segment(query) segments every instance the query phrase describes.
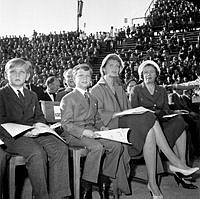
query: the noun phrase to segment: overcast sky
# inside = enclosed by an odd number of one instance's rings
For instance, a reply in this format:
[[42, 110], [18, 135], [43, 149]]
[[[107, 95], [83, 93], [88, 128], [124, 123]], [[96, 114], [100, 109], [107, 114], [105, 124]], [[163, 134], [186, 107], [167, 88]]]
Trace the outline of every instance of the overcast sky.
[[[77, 29], [77, 0], [0, 0], [0, 36], [11, 35], [22, 35], [31, 36], [34, 29], [38, 32], [47, 34], [54, 31], [58, 32], [63, 30], [68, 31], [73, 31]], [[97, 31], [109, 31], [111, 26], [114, 26], [114, 28], [120, 28], [124, 26], [124, 18], [128, 18], [128, 24], [131, 24], [131, 19], [135, 17], [143, 17], [145, 12], [150, 4], [151, 0], [83, 0], [83, 14], [80, 20], [80, 28], [88, 33], [94, 33]], [[84, 22], [87, 25], [84, 29]], [[135, 21], [136, 24], [140, 21]]]

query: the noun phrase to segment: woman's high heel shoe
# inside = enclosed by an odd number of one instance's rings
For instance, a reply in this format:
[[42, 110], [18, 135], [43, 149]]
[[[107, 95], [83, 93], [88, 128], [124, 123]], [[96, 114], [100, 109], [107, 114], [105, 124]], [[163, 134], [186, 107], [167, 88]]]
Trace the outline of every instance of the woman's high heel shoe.
[[169, 165], [169, 169], [174, 173], [180, 173], [185, 176], [188, 176], [194, 173], [200, 169], [197, 167], [192, 168], [188, 169], [181, 169], [171, 165]]
[[179, 184], [181, 184], [183, 188], [190, 189], [196, 189], [199, 187], [191, 183], [191, 180], [188, 180], [182, 176], [177, 174], [176, 172], [174, 175], [175, 180], [179, 186]]
[[154, 195], [154, 194], [149, 184], [149, 182], [147, 186], [147, 187], [152, 197], [152, 199], [163, 199], [163, 195], [157, 195], [159, 196]]

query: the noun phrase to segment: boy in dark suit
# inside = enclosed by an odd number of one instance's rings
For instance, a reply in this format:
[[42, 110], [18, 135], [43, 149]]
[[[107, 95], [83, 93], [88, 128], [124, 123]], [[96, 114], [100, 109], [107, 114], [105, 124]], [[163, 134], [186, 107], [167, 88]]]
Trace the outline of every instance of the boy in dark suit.
[[84, 182], [82, 184], [83, 188], [83, 192], [82, 194], [83, 198], [90, 199], [92, 198], [91, 193], [92, 183], [97, 183], [100, 165], [101, 158], [105, 149], [105, 157], [102, 172], [105, 176], [108, 176], [115, 179], [119, 160], [122, 150], [121, 144], [116, 142], [102, 139], [93, 139], [96, 138], [94, 131], [102, 130], [106, 129], [103, 124], [98, 114], [97, 101], [87, 90], [90, 85], [91, 81], [92, 71], [90, 67], [86, 64], [80, 64], [75, 66], [73, 70], [73, 75], [74, 81], [76, 86], [74, 90], [69, 93], [62, 98], [60, 106], [61, 108], [61, 123], [64, 130], [62, 135], [67, 141], [70, 145], [81, 146], [88, 148], [88, 152], [84, 166], [82, 178]]
[[[6, 150], [9, 154], [16, 154], [24, 157], [26, 161], [26, 165], [34, 193], [35, 199], [59, 199], [66, 198], [71, 195], [69, 184], [68, 157], [68, 149], [67, 145], [53, 135], [46, 134], [37, 136], [32, 138], [28, 137], [22, 135], [14, 138], [12, 138], [4, 128], [0, 125], [0, 139], [4, 142]], [[0, 89], [0, 124], [7, 123], [15, 123], [27, 125], [34, 125], [42, 123], [47, 123], [40, 108], [36, 93], [24, 88], [24, 83], [29, 79], [29, 72], [27, 63], [23, 59], [15, 58], [7, 62], [5, 69], [5, 76], [9, 83], [4, 87]], [[47, 166], [47, 161], [48, 163], [48, 169]]]

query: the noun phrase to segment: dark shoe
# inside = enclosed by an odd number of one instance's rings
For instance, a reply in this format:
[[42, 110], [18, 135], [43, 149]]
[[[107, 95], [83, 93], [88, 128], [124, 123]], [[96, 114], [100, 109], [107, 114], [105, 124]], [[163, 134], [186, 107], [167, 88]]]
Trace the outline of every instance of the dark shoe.
[[192, 183], [192, 179], [188, 178], [188, 179], [183, 177], [183, 176], [176, 174], [174, 174], [175, 181], [176, 181], [178, 185], [181, 184], [183, 188], [188, 189], [196, 189], [199, 187], [193, 184]]
[[100, 190], [99, 191], [100, 199], [109, 199], [109, 187], [106, 187]]
[[84, 180], [82, 180], [81, 183], [81, 189], [80, 198], [83, 199], [92, 199], [92, 183], [88, 181]]
[[101, 174], [99, 181], [99, 191], [100, 199], [109, 199], [109, 193], [110, 185], [110, 181], [109, 177], [102, 175]]
[[83, 199], [92, 199], [92, 189], [85, 191], [82, 192], [80, 198]]
[[120, 198], [119, 194], [113, 194], [113, 199], [119, 199]]

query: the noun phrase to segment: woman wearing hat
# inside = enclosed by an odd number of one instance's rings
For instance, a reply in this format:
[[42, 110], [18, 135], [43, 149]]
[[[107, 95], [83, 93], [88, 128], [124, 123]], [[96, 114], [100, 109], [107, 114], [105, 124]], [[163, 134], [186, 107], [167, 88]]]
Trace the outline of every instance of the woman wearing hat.
[[[129, 127], [131, 131], [130, 134], [129, 141], [133, 143], [131, 146], [128, 146], [128, 151], [130, 156], [135, 156], [139, 155], [143, 152], [149, 178], [148, 189], [152, 195], [154, 199], [162, 199], [163, 197], [156, 183], [155, 175], [156, 169], [156, 145], [160, 146], [159, 147], [174, 166], [170, 165], [170, 169], [175, 172], [180, 172], [185, 175], [189, 175], [197, 171], [199, 168], [190, 168], [175, 155], [169, 146], [161, 129], [159, 123], [158, 123], [154, 114], [150, 112], [145, 113], [136, 115], [129, 115], [118, 118], [115, 114], [132, 107], [123, 88], [123, 86], [119, 78], [119, 74], [123, 67], [123, 63], [120, 57], [116, 54], [108, 54], [102, 62], [100, 70], [101, 74], [101, 78], [97, 83], [91, 90], [91, 94], [95, 96], [98, 101], [98, 110], [104, 125], [112, 129], [120, 127]], [[127, 187], [126, 192], [122, 190], [120, 185], [124, 185], [122, 179], [120, 178], [114, 180], [118, 183], [114, 183], [115, 198], [118, 198], [117, 191], [118, 189], [124, 193], [128, 193], [128, 189]], [[124, 166], [128, 164], [128, 159], [123, 159]], [[124, 149], [124, 154], [126, 153], [127, 147], [125, 144]], [[128, 178], [128, 172], [127, 175]]]
[[[187, 128], [187, 124], [185, 123], [183, 118], [179, 115], [173, 117], [169, 119], [163, 119], [164, 114], [165, 115], [174, 113], [174, 111], [170, 110], [168, 103], [168, 98], [167, 93], [165, 88], [156, 84], [156, 81], [160, 73], [160, 69], [157, 63], [151, 60], [146, 60], [139, 66], [138, 70], [139, 78], [144, 81], [133, 88], [129, 97], [131, 104], [133, 108], [140, 106], [153, 110], [157, 116], [163, 131], [170, 146], [185, 165], [186, 163], [186, 133], [185, 129]], [[181, 183], [184, 188], [194, 189], [198, 187], [186, 181], [175, 174], [175, 178], [178, 184]]]

